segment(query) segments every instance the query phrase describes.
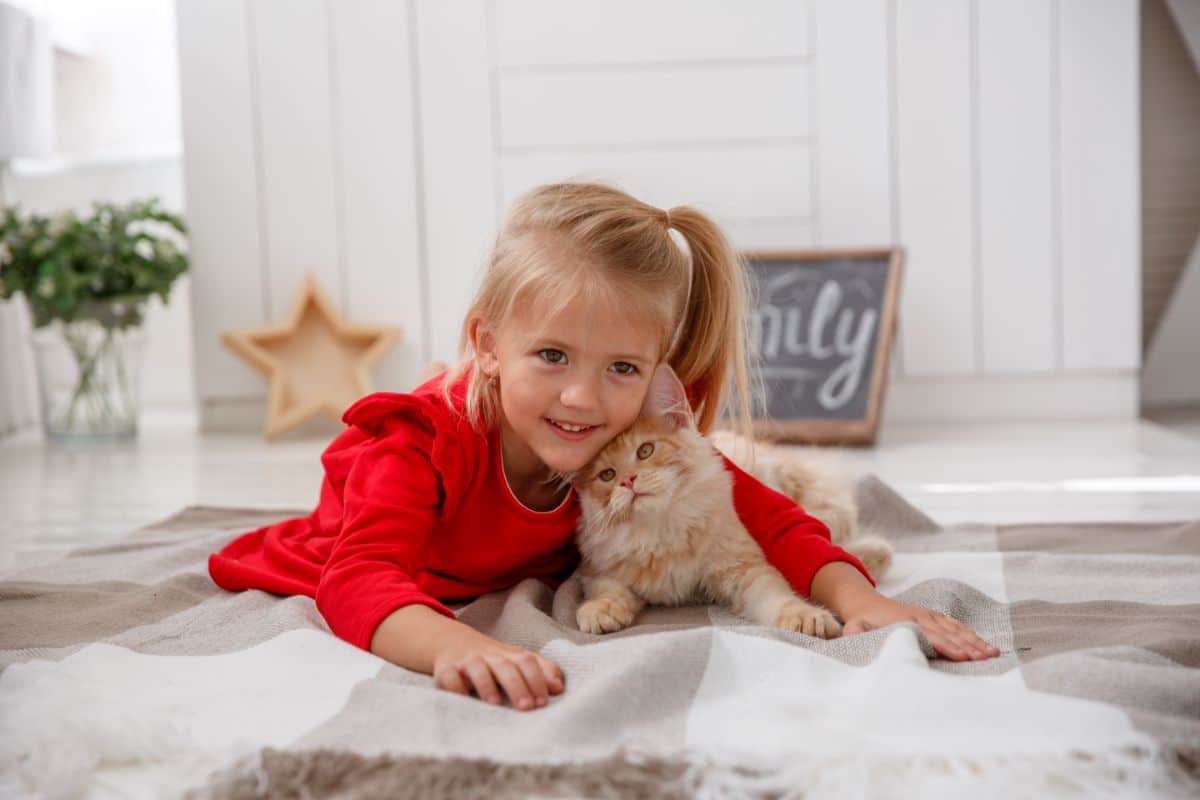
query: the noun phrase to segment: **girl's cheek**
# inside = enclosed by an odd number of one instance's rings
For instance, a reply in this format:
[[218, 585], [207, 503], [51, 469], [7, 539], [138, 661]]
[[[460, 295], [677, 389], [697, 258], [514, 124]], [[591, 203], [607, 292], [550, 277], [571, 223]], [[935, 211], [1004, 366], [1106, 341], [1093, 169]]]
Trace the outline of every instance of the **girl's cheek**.
[[617, 431], [607, 438], [600, 442], [597, 448], [597, 452], [608, 446], [616, 438], [620, 431]]
[[639, 416], [643, 406], [646, 392], [644, 391], [638, 391], [633, 394], [627, 409], [627, 413], [625, 421], [625, 427], [631, 425]]

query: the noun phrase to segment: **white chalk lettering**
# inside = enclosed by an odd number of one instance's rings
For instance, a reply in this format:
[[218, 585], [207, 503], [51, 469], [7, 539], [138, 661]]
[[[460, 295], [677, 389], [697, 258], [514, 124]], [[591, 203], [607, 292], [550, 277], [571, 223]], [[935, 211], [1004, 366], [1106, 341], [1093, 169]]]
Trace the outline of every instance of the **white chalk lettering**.
[[[839, 353], [849, 353], [850, 357], [837, 366], [822, 384], [818, 394], [818, 400], [825, 408], [832, 409], [841, 408], [853, 398], [862, 377], [868, 351], [878, 315], [874, 309], [868, 309], [862, 314], [857, 336], [854, 342], [847, 347], [843, 347], [842, 337], [839, 337]], [[848, 316], [844, 316], [842, 321], [848, 322]]]
[[790, 273], [764, 283], [761, 295], [763, 300], [750, 319], [752, 341], [769, 374], [784, 372], [783, 365], [772, 365], [782, 352], [791, 356], [806, 355], [817, 361], [841, 359], [825, 377], [817, 391], [817, 400], [826, 410], [835, 410], [848, 404], [860, 386], [879, 314], [875, 309], [863, 309], [856, 322], [854, 309], [841, 308], [844, 293], [836, 281], [828, 280], [820, 288], [807, 317], [807, 341], [803, 340], [805, 314], [803, 309], [774, 302], [780, 291], [805, 277], [797, 273]]

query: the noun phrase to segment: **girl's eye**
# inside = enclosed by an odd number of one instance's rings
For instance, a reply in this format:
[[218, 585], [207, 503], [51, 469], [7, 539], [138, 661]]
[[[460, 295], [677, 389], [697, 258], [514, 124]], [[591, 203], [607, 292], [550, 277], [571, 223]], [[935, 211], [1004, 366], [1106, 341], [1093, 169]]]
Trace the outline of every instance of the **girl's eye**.
[[612, 480], [615, 476], [615, 470], [611, 468], [606, 468], [598, 474], [598, 478], [602, 481], [607, 482]]
[[636, 374], [637, 370], [636, 366], [627, 362], [614, 362], [613, 367], [619, 374], [626, 375], [631, 375]]
[[649, 457], [654, 452], [654, 446], [652, 442], [647, 442], [640, 445], [636, 453], [638, 458], [643, 460]]
[[545, 361], [552, 364], [560, 364], [565, 363], [565, 354], [560, 350], [550, 348], [546, 348], [538, 351], [539, 356]]

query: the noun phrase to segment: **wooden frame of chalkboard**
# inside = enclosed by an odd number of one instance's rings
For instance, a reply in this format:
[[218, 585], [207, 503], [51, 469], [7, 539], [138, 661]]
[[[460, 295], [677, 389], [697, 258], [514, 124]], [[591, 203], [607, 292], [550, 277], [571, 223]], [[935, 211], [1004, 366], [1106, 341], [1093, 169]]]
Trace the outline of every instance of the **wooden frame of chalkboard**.
[[753, 345], [766, 391], [765, 416], [754, 421], [755, 436], [780, 442], [868, 447], [875, 442], [888, 376], [888, 361], [895, 332], [904, 255], [903, 247], [884, 249], [780, 251], [757, 251], [741, 253], [756, 289], [752, 317]]

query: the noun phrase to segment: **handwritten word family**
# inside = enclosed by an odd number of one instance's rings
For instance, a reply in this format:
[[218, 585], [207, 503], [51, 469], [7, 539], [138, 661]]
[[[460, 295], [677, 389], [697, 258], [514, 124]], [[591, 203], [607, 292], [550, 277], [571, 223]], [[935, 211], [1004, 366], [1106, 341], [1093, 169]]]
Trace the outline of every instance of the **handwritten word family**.
[[[764, 377], [769, 379], [773, 373], [781, 371], [793, 379], [807, 374], [814, 378], [822, 378], [815, 397], [822, 407], [831, 410], [841, 408], [853, 398], [863, 378], [873, 346], [873, 339], [879, 316], [878, 309], [843, 307], [845, 297], [842, 286], [835, 280], [825, 280], [817, 292], [810, 308], [798, 307], [794, 301], [784, 302], [781, 298], [807, 277], [801, 274], [789, 273], [763, 282], [759, 289], [760, 301], [751, 318], [752, 341], [764, 366]], [[803, 365], [811, 360], [820, 364], [820, 369], [805, 370]], [[782, 360], [797, 368], [772, 367]], [[837, 364], [829, 370], [830, 361]]]

